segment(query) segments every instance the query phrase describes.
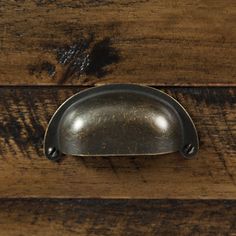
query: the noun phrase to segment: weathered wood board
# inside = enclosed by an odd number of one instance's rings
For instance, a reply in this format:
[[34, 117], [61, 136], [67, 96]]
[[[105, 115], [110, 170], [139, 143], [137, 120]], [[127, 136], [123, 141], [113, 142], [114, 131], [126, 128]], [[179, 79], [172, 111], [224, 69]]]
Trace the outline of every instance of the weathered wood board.
[[236, 205], [235, 201], [192, 201], [186, 200], [182, 201], [172, 200], [91, 200], [60, 200], [38, 199], [18, 199], [14, 200], [2, 200], [0, 203], [0, 223], [2, 236], [23, 235], [84, 235], [97, 236], [124, 235], [135, 236], [172, 235], [236, 235], [235, 219], [236, 211]]
[[154, 85], [188, 85], [192, 86], [217, 85], [236, 85], [236, 0], [202, 0], [198, 1], [186, 0], [179, 1], [167, 0], [150, 1], [136, 0], [88, 1], [90, 0], [77, 1], [59, 0], [61, 1], [36, 0], [14, 1], [2, 0], [0, 4], [0, 85], [43, 85], [67, 84], [88, 85], [112, 83], [134, 83]]
[[50, 118], [59, 105], [67, 98], [77, 92], [80, 88], [70, 87], [59, 88], [51, 87], [13, 87], [0, 88], [0, 151], [0, 197], [26, 197], [87, 198], [143, 198], [212, 199], [236, 199], [236, 89], [220, 88], [167, 88], [163, 90], [181, 102], [193, 118], [200, 136], [200, 152], [195, 160], [185, 160], [178, 153], [158, 156], [122, 157], [67, 157], [60, 163], [51, 162], [44, 157], [42, 147], [44, 132]]

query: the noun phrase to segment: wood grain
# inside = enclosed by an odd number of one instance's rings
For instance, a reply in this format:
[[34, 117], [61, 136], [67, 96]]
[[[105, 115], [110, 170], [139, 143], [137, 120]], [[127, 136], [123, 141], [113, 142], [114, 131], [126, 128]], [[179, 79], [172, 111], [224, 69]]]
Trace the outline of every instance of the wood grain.
[[57, 1], [45, 0], [28, 0], [16, 1], [2, 0], [0, 4], [0, 85], [43, 85], [67, 84], [88, 85], [125, 82], [154, 85], [236, 85], [236, 31], [235, 27], [236, 17], [236, 5], [235, 0], [201, 0], [195, 1], [189, 0], [175, 1], [171, 0], [145, 1], [141, 0], [79, 1], [61, 0]]
[[44, 157], [42, 150], [43, 135], [50, 118], [59, 105], [67, 98], [80, 89], [75, 87], [16, 87], [0, 88], [0, 197], [52, 197], [61, 198], [65, 197], [74, 198], [152, 198], [205, 199], [236, 199], [236, 89], [222, 88], [167, 88], [163, 90], [181, 102], [191, 115], [195, 123], [200, 136], [200, 151], [197, 159], [188, 161], [184, 159], [177, 153], [168, 155], [156, 156], [126, 157], [79, 157], [68, 157], [59, 163], [51, 162]]
[[132, 236], [145, 235], [205, 235], [236, 235], [235, 214], [236, 216], [236, 201], [180, 201], [174, 200], [170, 201], [166, 200], [77, 200], [54, 200], [30, 199], [24, 200], [2, 200], [0, 203], [0, 231], [2, 236], [21, 235], [88, 235], [93, 236], [128, 235]]

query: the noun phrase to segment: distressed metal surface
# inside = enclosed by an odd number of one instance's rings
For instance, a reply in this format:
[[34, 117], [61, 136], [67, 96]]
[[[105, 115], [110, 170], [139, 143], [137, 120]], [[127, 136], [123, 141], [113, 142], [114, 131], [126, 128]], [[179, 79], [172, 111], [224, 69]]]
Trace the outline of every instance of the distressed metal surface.
[[126, 155], [151, 155], [168, 153], [180, 150], [184, 156], [189, 157], [194, 155], [198, 149], [198, 144], [197, 133], [190, 117], [180, 104], [166, 94], [156, 89], [135, 85], [118, 84], [103, 86], [86, 90], [75, 95], [66, 101], [57, 111], [50, 122], [45, 137], [45, 153], [49, 159], [56, 159], [62, 154], [90, 156], [97, 155], [103, 156]]

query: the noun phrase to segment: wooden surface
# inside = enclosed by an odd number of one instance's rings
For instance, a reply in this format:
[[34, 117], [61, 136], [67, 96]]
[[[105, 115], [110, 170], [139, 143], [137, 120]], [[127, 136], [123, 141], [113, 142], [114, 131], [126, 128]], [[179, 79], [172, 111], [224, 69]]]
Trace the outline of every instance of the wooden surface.
[[34, 199], [32, 200], [2, 200], [0, 203], [0, 224], [2, 236], [21, 235], [84, 235], [96, 236], [125, 235], [131, 236], [156, 235], [191, 235], [195, 236], [200, 235], [236, 235], [235, 214], [236, 216], [236, 205], [235, 201], [191, 201], [141, 200], [81, 200], [44, 200]]
[[178, 1], [168, 0], [147, 1], [137, 0], [88, 1], [90, 0], [76, 1], [63, 0], [57, 1], [46, 0], [18, 1], [1, 0], [0, 7], [0, 85], [7, 85], [45, 85], [66, 84], [89, 85], [109, 83], [119, 83], [123, 82], [156, 85], [236, 85], [236, 25], [236, 0], [201, 0], [197, 1], [187, 0]]
[[123, 157], [68, 157], [59, 163], [52, 162], [46, 159], [42, 151], [43, 136], [48, 122], [57, 107], [67, 98], [80, 90], [74, 87], [60, 88], [50, 87], [12, 88], [0, 88], [0, 109], [1, 113], [0, 120], [0, 151], [0, 197], [28, 197], [85, 198], [145, 198], [210, 199], [236, 199], [236, 89], [220, 88], [165, 88], [164, 91], [177, 99], [187, 109], [194, 121], [200, 137], [200, 151], [196, 159], [187, 161], [179, 153], [159, 156]]
[[[133, 235], [236, 235], [236, 62], [236, 0], [112, 0], [96, 1], [84, 0], [80, 1], [64, 0], [0, 0], [0, 235]], [[49, 120], [59, 105], [68, 97], [87, 86], [106, 84], [111, 83], [133, 83], [157, 86], [181, 102], [193, 119], [198, 131], [200, 140], [200, 151], [197, 159], [189, 161], [183, 159], [178, 153], [151, 157], [67, 157], [59, 163], [51, 162], [44, 157], [42, 147], [43, 136]]]

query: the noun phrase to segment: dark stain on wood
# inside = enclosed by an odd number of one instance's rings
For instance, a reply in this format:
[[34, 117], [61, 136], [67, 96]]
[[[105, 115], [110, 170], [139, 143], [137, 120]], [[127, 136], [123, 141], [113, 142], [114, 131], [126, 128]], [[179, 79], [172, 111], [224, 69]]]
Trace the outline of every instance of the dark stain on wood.
[[130, 1], [124, 0], [117, 1], [111, 0], [92, 0], [74, 1], [65, 1], [47, 0], [35, 0], [36, 5], [39, 6], [43, 7], [52, 4], [59, 8], [64, 8], [62, 9], [69, 8], [74, 9], [88, 7], [100, 7], [107, 6], [115, 4], [119, 6], [132, 6], [136, 4], [140, 4], [142, 3], [149, 2], [149, 0], [128, 0]]
[[74, 43], [70, 45], [66, 45], [57, 49], [57, 59], [58, 63], [65, 66], [65, 71], [60, 79], [59, 84], [63, 84], [68, 80], [74, 75], [78, 77], [83, 74], [88, 75], [96, 76], [98, 78], [105, 76], [108, 72], [106, 66], [118, 62], [120, 58], [118, 51], [112, 47], [112, 44], [110, 38], [105, 38], [95, 43], [94, 35], [92, 34], [87, 38], [83, 38]]
[[75, 1], [69, 1], [65, 2], [53, 0], [35, 0], [36, 5], [39, 6], [43, 7], [44, 6], [48, 6], [49, 4], [53, 4], [57, 7], [62, 8], [70, 8], [74, 9], [78, 8], [82, 8], [86, 6], [102, 6], [106, 5], [105, 6], [113, 3], [113, 1], [107, 0], [102, 1], [100, 0], [91, 0]]
[[[214, 105], [225, 106], [226, 104], [231, 105], [235, 104], [236, 102], [236, 94], [234, 90], [231, 90], [229, 91], [229, 88], [225, 87], [214, 87], [214, 89], [209, 88], [201, 89], [196, 89], [189, 87], [182, 87], [181, 89], [181, 93], [184, 94], [188, 94], [198, 103], [204, 103], [208, 105]], [[177, 93], [179, 90], [179, 88], [174, 88], [174, 87], [170, 89], [174, 92], [176, 91]], [[229, 92], [230, 93], [231, 96], [229, 96]]]
[[[222, 88], [218, 87], [220, 88], [216, 88], [213, 90], [207, 90], [206, 88], [206, 93], [204, 97], [204, 99], [205, 103], [210, 105], [211, 104], [215, 104], [221, 106], [223, 106], [227, 104], [230, 105], [232, 105], [236, 103], [236, 93], [232, 91], [234, 91], [235, 90], [231, 90], [231, 95], [229, 99], [228, 96], [227, 92], [228, 88]], [[199, 102], [203, 102], [203, 95], [201, 92], [197, 97], [197, 101]], [[194, 97], [194, 94], [193, 95]]]
[[[11, 149], [12, 147], [10, 141], [13, 138], [17, 144], [18, 143], [21, 142], [21, 146], [23, 141], [20, 135], [22, 128], [18, 121], [14, 118], [10, 116], [9, 115], [8, 119], [4, 119], [0, 124], [0, 132], [2, 137], [4, 137], [5, 145], [8, 145]], [[0, 154], [3, 155], [3, 148], [0, 148]], [[13, 148], [12, 150], [14, 150]]]
[[[0, 98], [4, 100], [4, 103], [2, 107], [2, 120], [0, 123], [0, 136], [5, 140], [5, 144], [9, 146], [16, 155], [14, 145], [9, 140], [14, 139], [15, 144], [18, 148], [25, 156], [30, 157], [28, 150], [28, 148], [33, 147], [38, 156], [42, 156], [42, 145], [44, 133], [44, 128], [39, 121], [40, 120], [39, 115], [34, 109], [36, 105], [37, 99], [33, 95], [32, 91], [29, 90], [25, 91], [26, 93], [19, 96], [16, 90], [12, 89], [12, 95], [16, 98], [13, 105], [10, 100], [6, 99], [5, 101], [1, 95]], [[24, 104], [23, 107], [28, 106], [27, 111], [23, 112], [22, 109], [22, 104]]]
[[56, 66], [51, 63], [47, 61], [44, 61], [38, 64], [29, 64], [27, 67], [30, 75], [34, 75], [38, 77], [41, 76], [43, 76], [43, 73], [45, 73], [49, 76], [53, 78], [56, 72], [55, 67]]
[[[39, 115], [40, 116], [39, 112], [35, 111], [36, 104], [38, 103], [37, 97], [34, 97], [32, 96], [33, 92], [28, 90], [24, 97], [24, 102], [26, 103], [29, 108], [28, 113], [29, 111], [30, 118], [30, 122], [27, 126], [27, 123], [23, 114], [24, 113], [21, 113], [21, 117], [24, 124], [26, 124], [26, 130], [28, 134], [28, 137], [31, 137], [29, 141], [28, 139], [28, 143], [33, 146], [38, 156], [42, 156], [43, 155], [43, 151], [42, 149], [43, 145], [43, 141], [45, 129], [39, 121], [40, 119]], [[17, 102], [18, 102], [19, 105], [19, 99]]]
[[93, 75], [98, 77], [99, 78], [104, 76], [107, 74], [107, 70], [105, 68], [106, 66], [119, 61], [120, 57], [117, 50], [111, 46], [111, 42], [110, 38], [105, 38], [94, 45], [90, 54], [89, 58], [90, 62], [87, 67], [85, 71], [87, 75]]
[[56, 2], [55, 0], [35, 0], [36, 5], [38, 6], [42, 6], [50, 4]]

